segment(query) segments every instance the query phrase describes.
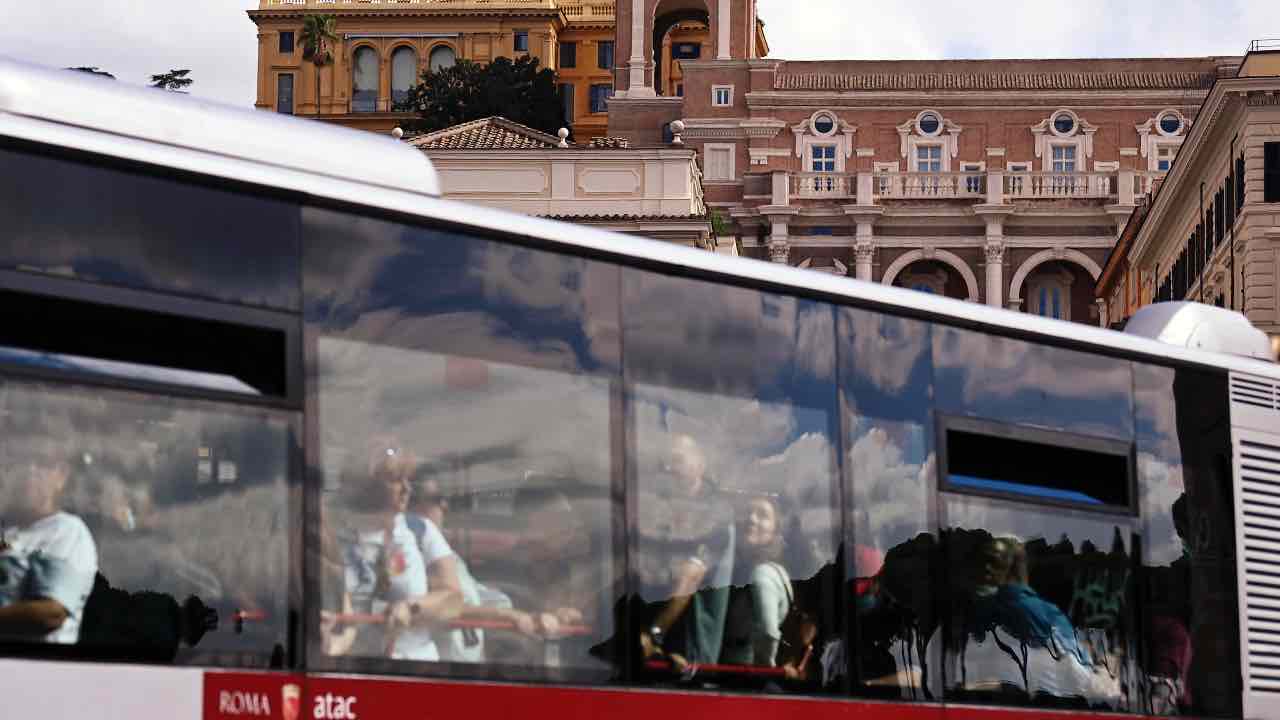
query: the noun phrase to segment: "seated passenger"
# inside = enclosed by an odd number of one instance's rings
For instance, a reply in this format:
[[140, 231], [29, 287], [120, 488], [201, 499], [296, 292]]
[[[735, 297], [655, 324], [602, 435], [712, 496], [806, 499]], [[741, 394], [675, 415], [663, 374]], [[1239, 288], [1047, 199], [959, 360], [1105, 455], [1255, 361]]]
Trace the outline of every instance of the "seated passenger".
[[97, 550], [92, 536], [82, 519], [61, 509], [72, 469], [71, 452], [56, 441], [23, 438], [10, 440], [2, 456], [7, 471], [0, 476], [4, 479], [0, 531], [0, 640], [66, 644], [77, 643], [85, 606], [97, 573]]
[[782, 565], [784, 520], [777, 497], [762, 496], [752, 498], [747, 504], [738, 530], [741, 541], [738, 557], [737, 579], [732, 589], [721, 662], [734, 665], [775, 666], [779, 648], [783, 621], [791, 610], [794, 598], [790, 575]]
[[[363, 467], [353, 468], [343, 479], [343, 493], [348, 509], [353, 512], [354, 524], [344, 546], [345, 576], [341, 606], [321, 612], [321, 631], [330, 654], [351, 654], [423, 661], [439, 661], [440, 654], [431, 631], [441, 623], [459, 616], [462, 604], [461, 594], [451, 589], [431, 590], [425, 560], [405, 517], [412, 491], [409, 481], [417, 467], [417, 459], [394, 443], [376, 444]], [[339, 614], [352, 613], [384, 615], [385, 620], [380, 626], [361, 628], [339, 624]]]
[[[437, 479], [418, 477], [413, 495], [412, 511], [406, 520], [428, 567], [429, 583], [433, 588], [458, 588], [463, 602], [459, 620], [493, 620], [511, 623], [513, 629], [531, 635], [536, 629], [530, 614], [513, 609], [509, 596], [476, 582], [463, 558], [458, 557], [442, 533], [445, 525], [448, 502]], [[435, 634], [442, 659], [447, 661], [477, 663], [485, 663], [485, 634], [483, 629], [465, 627], [437, 630]]]
[[641, 503], [640, 546], [636, 561], [641, 583], [641, 596], [646, 602], [640, 621], [639, 650], [645, 659], [669, 659], [675, 669], [682, 670], [690, 663], [716, 663], [721, 654], [734, 557], [735, 533], [731, 511], [709, 477], [705, 454], [694, 438], [679, 433], [670, 437], [668, 486]]

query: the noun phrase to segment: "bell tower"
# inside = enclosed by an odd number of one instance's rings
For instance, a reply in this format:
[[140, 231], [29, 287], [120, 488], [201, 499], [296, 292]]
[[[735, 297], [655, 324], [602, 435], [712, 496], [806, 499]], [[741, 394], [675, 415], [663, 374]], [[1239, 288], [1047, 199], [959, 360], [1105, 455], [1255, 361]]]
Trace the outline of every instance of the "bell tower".
[[756, 57], [756, 0], [616, 0], [616, 66], [614, 70], [614, 97], [622, 100], [655, 98], [660, 94], [655, 81], [655, 68], [660, 67], [657, 55], [667, 32], [679, 22], [694, 20], [704, 21], [709, 29], [709, 41], [703, 49], [702, 59], [727, 60], [744, 60]]

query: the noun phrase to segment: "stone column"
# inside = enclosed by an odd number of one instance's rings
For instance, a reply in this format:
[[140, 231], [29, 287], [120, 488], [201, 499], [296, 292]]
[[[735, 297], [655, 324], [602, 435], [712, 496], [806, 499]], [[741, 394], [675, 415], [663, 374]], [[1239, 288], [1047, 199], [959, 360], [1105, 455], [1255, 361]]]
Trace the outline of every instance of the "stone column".
[[628, 73], [629, 83], [626, 97], [652, 97], [656, 96], [654, 89], [646, 83], [645, 31], [646, 23], [645, 0], [632, 0], [631, 23], [631, 52], [628, 62]]
[[1003, 282], [1003, 257], [1005, 248], [1002, 242], [991, 242], [990, 235], [985, 247], [986, 267], [986, 304], [997, 308], [1002, 307]]
[[768, 245], [770, 260], [775, 263], [789, 264], [789, 227], [786, 220], [774, 220], [771, 224], [771, 232]]
[[[856, 279], [871, 282], [873, 279], [873, 263], [875, 247], [871, 242], [864, 243], [860, 241], [855, 246], [855, 275]], [[861, 226], [859, 226], [859, 233], [861, 230]]]
[[718, 0], [717, 25], [717, 60], [724, 60], [731, 59], [731, 31], [732, 25], [730, 21], [731, 13], [731, 0]]

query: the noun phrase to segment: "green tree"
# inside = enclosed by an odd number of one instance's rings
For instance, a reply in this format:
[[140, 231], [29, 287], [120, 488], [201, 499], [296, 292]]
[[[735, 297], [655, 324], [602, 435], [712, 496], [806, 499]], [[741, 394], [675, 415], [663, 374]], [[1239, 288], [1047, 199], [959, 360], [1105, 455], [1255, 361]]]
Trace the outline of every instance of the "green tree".
[[184, 90], [193, 84], [193, 79], [186, 77], [190, 74], [190, 69], [172, 69], [167, 72], [150, 76], [151, 87], [178, 92], [184, 92]]
[[500, 56], [484, 66], [464, 59], [449, 68], [424, 72], [420, 82], [409, 89], [406, 101], [397, 106], [397, 110], [414, 112], [419, 116], [412, 129], [428, 132], [491, 116], [500, 116], [553, 135], [567, 124], [557, 89], [555, 73], [551, 69], [539, 68], [539, 59], [523, 56], [514, 61]]
[[76, 71], [83, 72], [97, 76], [107, 77], [105, 78], [115, 79], [114, 75], [108, 72], [101, 70], [96, 66], [76, 66], [67, 68], [65, 69]]
[[336, 19], [333, 15], [313, 14], [305, 17], [300, 37], [303, 50], [303, 58], [313, 63], [315, 67], [315, 85], [316, 115], [320, 115], [320, 82], [321, 68], [333, 61], [330, 46], [339, 40], [336, 30]]

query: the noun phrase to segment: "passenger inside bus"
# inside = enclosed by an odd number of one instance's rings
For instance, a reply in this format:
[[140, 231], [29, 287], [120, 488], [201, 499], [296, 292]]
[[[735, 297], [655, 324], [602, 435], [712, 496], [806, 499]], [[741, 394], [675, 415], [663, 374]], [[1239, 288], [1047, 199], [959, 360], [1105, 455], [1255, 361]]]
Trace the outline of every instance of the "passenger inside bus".
[[[350, 466], [341, 481], [345, 504], [351, 512], [351, 526], [342, 542], [345, 565], [344, 591], [340, 607], [321, 612], [321, 631], [331, 654], [429, 661], [441, 659], [432, 631], [458, 616], [462, 609], [462, 594], [453, 588], [430, 588], [427, 563], [406, 518], [412, 492], [410, 481], [420, 461], [394, 441], [374, 441], [363, 463]], [[384, 616], [385, 620], [379, 625], [343, 624], [341, 614], [351, 611]]]
[[667, 659], [673, 669], [682, 670], [690, 663], [717, 663], [721, 654], [735, 551], [735, 530], [731, 510], [710, 477], [705, 454], [693, 436], [675, 433], [670, 438], [666, 483], [658, 491], [640, 521], [640, 548], [636, 564], [646, 606], [640, 619], [640, 650], [644, 659]]
[[72, 644], [78, 641], [85, 606], [97, 571], [97, 551], [93, 537], [81, 518], [64, 510], [64, 500], [72, 474], [73, 452], [63, 442], [41, 437], [10, 437], [4, 445], [3, 483], [0, 536], [0, 638], [11, 641], [62, 644]]
[[782, 499], [776, 495], [759, 495], [748, 500], [740, 512], [738, 535], [741, 540], [728, 613], [728, 621], [721, 658], [723, 664], [776, 667], [781, 642], [783, 621], [791, 611], [795, 599], [790, 575], [784, 565], [784, 531], [787, 525], [787, 517], [782, 510]]

